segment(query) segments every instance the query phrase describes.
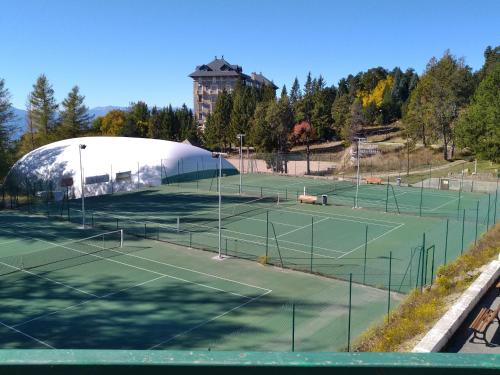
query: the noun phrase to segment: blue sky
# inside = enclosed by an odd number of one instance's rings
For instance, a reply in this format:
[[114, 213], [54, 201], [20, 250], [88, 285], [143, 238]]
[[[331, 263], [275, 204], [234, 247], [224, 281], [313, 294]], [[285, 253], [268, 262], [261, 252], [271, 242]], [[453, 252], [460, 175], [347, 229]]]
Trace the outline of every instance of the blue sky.
[[191, 80], [188, 76], [197, 65], [209, 62], [217, 55], [223, 55], [230, 63], [241, 65], [245, 72], [260, 71], [279, 86], [286, 84], [288, 88], [296, 75], [302, 84], [309, 70], [314, 75], [322, 74], [329, 84], [336, 84], [340, 78], [375, 66], [413, 68], [420, 74], [431, 56], [441, 56], [446, 49], [465, 60], [475, 70], [481, 68], [485, 46], [500, 44], [500, 1], [378, 0], [355, 1], [283, 0], [203, 0], [155, 0], [48, 1], [0, 0], [0, 78], [4, 78], [11, 93], [14, 106], [24, 108], [27, 95], [39, 74], [45, 73], [55, 89], [57, 101], [62, 100], [74, 84], [79, 85], [89, 107], [112, 105], [125, 106], [132, 101], [143, 100], [152, 105], [192, 105]]

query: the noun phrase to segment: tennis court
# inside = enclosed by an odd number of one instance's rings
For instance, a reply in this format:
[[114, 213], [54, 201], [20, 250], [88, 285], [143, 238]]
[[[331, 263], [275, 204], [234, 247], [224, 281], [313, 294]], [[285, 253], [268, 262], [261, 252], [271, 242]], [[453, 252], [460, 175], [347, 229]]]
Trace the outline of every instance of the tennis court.
[[[2, 282], [0, 313], [0, 347], [5, 348], [84, 348], [262, 350], [289, 351], [292, 343], [292, 318], [296, 321], [293, 330], [295, 349], [309, 351], [340, 350], [346, 347], [348, 326], [349, 283], [273, 267], [264, 267], [256, 263], [234, 258], [215, 260], [212, 254], [134, 236], [121, 237], [122, 230], [106, 232], [91, 229], [82, 230], [69, 222], [51, 221], [40, 215], [27, 215], [3, 210], [0, 214], [0, 278]], [[387, 306], [387, 292], [359, 285], [352, 285], [352, 308], [351, 333], [353, 337], [382, 315]], [[400, 298], [392, 294], [393, 304]], [[291, 318], [293, 305], [296, 317]]]
[[[459, 199], [456, 192], [442, 191], [405, 187], [389, 187], [382, 185], [360, 185], [359, 209], [352, 210], [351, 197], [356, 191], [346, 183], [335, 184], [329, 181], [268, 175], [244, 175], [241, 195], [239, 191], [239, 176], [223, 177], [222, 182], [222, 210], [221, 252], [227, 255], [347, 280], [351, 277], [357, 283], [404, 292], [431, 281], [439, 265], [448, 262], [468, 248], [496, 219], [496, 203], [491, 196], [474, 193], [462, 193]], [[129, 192], [86, 198], [87, 225], [104, 230], [124, 229], [126, 233], [141, 237], [215, 252], [219, 252], [217, 180], [212, 179], [173, 183]], [[55, 204], [47, 206], [45, 210], [53, 216], [67, 218], [76, 224], [81, 222], [82, 213], [79, 199], [64, 207]], [[304, 205], [296, 202], [296, 196], [305, 190], [310, 194], [330, 193], [329, 205]]]

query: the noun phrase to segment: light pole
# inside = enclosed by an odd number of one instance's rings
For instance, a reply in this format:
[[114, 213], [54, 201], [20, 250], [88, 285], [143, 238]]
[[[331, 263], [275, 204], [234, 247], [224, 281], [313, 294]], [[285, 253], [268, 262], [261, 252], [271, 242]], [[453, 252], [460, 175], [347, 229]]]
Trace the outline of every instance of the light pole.
[[240, 147], [239, 151], [240, 155], [240, 165], [239, 170], [240, 174], [239, 179], [239, 192], [241, 195], [242, 191], [242, 178], [243, 168], [242, 153], [242, 149], [243, 137], [245, 137], [245, 134], [241, 134], [241, 133], [237, 135], [237, 137], [240, 141]]
[[81, 185], [81, 190], [82, 210], [82, 229], [85, 229], [85, 214], [84, 195], [84, 182], [82, 164], [81, 150], [87, 149], [85, 144], [79, 144], [79, 157], [80, 165]]
[[219, 259], [222, 259], [222, 241], [221, 228], [222, 230], [221, 223], [221, 187], [222, 165], [222, 157], [226, 154], [219, 152], [214, 152], [213, 154], [212, 152], [212, 157], [218, 157], [219, 159], [219, 163], [218, 186], [218, 248], [219, 256], [218, 254]]
[[357, 150], [356, 154], [357, 158], [357, 164], [356, 183], [356, 187], [355, 204], [354, 208], [356, 209], [359, 208], [358, 202], [359, 184], [360, 177], [359, 174], [360, 170], [359, 166], [360, 152], [360, 140], [362, 140], [358, 137], [357, 139], [356, 137], [357, 143]]

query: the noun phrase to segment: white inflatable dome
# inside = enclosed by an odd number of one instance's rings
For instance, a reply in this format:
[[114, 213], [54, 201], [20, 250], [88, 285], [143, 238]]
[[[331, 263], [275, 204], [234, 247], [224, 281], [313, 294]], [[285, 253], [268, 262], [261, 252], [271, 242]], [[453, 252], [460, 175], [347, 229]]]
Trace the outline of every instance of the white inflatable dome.
[[[155, 139], [120, 137], [82, 137], [59, 141], [41, 147], [25, 155], [12, 167], [6, 179], [6, 186], [9, 190], [18, 189], [40, 192], [50, 190], [59, 200], [67, 190], [70, 198], [79, 198], [81, 194], [81, 183], [82, 171], [86, 196], [106, 194], [119, 191], [131, 190], [146, 186], [154, 186], [179, 179], [193, 179], [214, 176], [218, 169], [218, 159], [213, 157], [209, 151], [187, 144]], [[227, 160], [222, 160], [222, 167], [225, 174], [238, 174], [237, 170]], [[80, 151], [82, 164], [80, 170]]]

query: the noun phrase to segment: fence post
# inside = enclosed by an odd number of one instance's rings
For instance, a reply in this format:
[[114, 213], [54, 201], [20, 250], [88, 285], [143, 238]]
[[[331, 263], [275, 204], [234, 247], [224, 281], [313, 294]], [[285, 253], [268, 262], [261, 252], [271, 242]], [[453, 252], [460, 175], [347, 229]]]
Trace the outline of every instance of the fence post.
[[423, 196], [423, 181], [422, 179], [421, 186], [420, 200], [419, 211], [419, 216], [422, 216], [422, 212]]
[[426, 251], [425, 247], [426, 239], [425, 232], [423, 233], [422, 246], [422, 263], [421, 282], [421, 291], [423, 290], [424, 280], [424, 270], [426, 274], [426, 271], [425, 266], [426, 266], [425, 249]]
[[475, 239], [474, 244], [475, 246], [477, 242], [478, 228], [478, 224], [479, 206], [479, 200], [477, 201], [476, 210], [476, 215], [475, 232]]
[[266, 258], [268, 257], [269, 241], [269, 211], [266, 211]]
[[364, 259], [363, 278], [363, 284], [366, 285], [365, 281], [366, 273], [367, 254], [368, 233], [368, 225], [366, 225], [365, 230], [365, 238], [364, 255]]
[[189, 232], [189, 247], [192, 248], [192, 232]]
[[386, 194], [385, 211], [387, 214], [388, 210], [388, 206], [389, 190], [389, 176], [387, 176], [387, 181]]
[[389, 324], [390, 318], [389, 319], [390, 314], [390, 307], [391, 289], [391, 283], [392, 265], [392, 251], [390, 252], [389, 261], [389, 270], [388, 289], [388, 297], [387, 316], [387, 321]]
[[295, 303], [292, 303], [292, 352], [294, 352], [295, 346]]
[[[497, 205], [498, 195], [498, 187], [497, 187], [495, 195], [494, 212], [494, 224], [496, 224]], [[498, 179], [497, 181], [497, 186], [498, 184]]]
[[444, 265], [446, 265], [447, 261], [447, 255], [448, 243], [449, 225], [449, 219], [447, 219], [446, 224], [445, 244], [444, 255]]
[[147, 236], [147, 225], [148, 224], [144, 223], [144, 237], [146, 240]]
[[348, 336], [347, 351], [350, 352], [350, 345], [351, 327], [351, 312], [352, 308], [351, 304], [352, 300], [352, 273], [350, 273], [349, 280], [349, 294], [348, 313]]
[[491, 199], [491, 195], [489, 192], [488, 197], [488, 204], [487, 215], [487, 219], [486, 230], [490, 229], [489, 228], [490, 218], [490, 209]]
[[463, 209], [462, 227], [462, 229], [461, 246], [461, 255], [463, 254], [464, 248], [464, 241], [465, 223], [465, 215], [466, 211], [467, 210]]
[[430, 281], [431, 287], [433, 284], [434, 269], [435, 263], [435, 247], [433, 244], [432, 251], [433, 252], [432, 255], [431, 272], [431, 277]]
[[314, 218], [312, 215], [311, 220], [311, 244], [310, 263], [310, 271], [312, 274], [313, 270], [313, 256], [314, 238]]

